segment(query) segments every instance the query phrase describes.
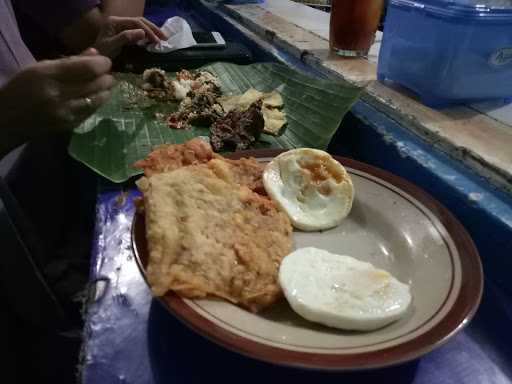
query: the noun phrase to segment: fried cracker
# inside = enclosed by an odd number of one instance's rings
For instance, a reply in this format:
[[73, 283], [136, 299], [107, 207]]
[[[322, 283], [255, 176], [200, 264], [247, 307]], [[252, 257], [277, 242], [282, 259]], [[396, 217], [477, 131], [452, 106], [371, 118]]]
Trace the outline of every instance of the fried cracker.
[[146, 233], [149, 251], [148, 279], [155, 295], [160, 296], [171, 290], [185, 297], [195, 299], [213, 297], [225, 299], [255, 312], [272, 304], [282, 296], [278, 281], [278, 269], [281, 261], [292, 249], [292, 227], [287, 216], [278, 210], [272, 201], [253, 192], [248, 188], [219, 178], [207, 164], [185, 167], [169, 172], [142, 178], [138, 184], [143, 193], [146, 219]]
[[214, 153], [210, 145], [197, 137], [182, 144], [166, 144], [157, 146], [146, 158], [135, 163], [134, 167], [143, 169], [146, 176], [171, 171], [186, 166], [207, 163], [217, 176], [228, 182], [232, 182], [246, 186], [252, 190], [262, 195], [266, 195], [262, 180], [264, 166], [253, 158], [244, 158], [237, 160], [231, 160]]
[[213, 152], [211, 146], [206, 142], [199, 138], [194, 138], [182, 144], [164, 144], [156, 146], [150, 154], [144, 159], [137, 161], [132, 165], [136, 168], [143, 169], [146, 176], [150, 176], [156, 173], [168, 172], [184, 166], [195, 165], [208, 162], [216, 156]]

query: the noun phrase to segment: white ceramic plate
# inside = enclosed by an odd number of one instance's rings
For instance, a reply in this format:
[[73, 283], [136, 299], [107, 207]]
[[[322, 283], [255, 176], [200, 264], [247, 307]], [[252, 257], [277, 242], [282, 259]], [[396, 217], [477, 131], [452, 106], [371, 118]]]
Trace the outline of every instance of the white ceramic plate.
[[[339, 254], [346, 254], [371, 263], [390, 272], [401, 281], [410, 285], [413, 298], [412, 308], [403, 319], [373, 332], [348, 332], [330, 328], [307, 321], [294, 313], [285, 300], [262, 313], [255, 314], [226, 302], [215, 300], [187, 300], [169, 292], [161, 301], [170, 312], [199, 333], [232, 350], [261, 360], [284, 365], [320, 369], [339, 370], [381, 367], [411, 360], [439, 346], [469, 321], [477, 308], [481, 297], [483, 282], [482, 268], [478, 254], [467, 232], [449, 212], [431, 197], [410, 183], [387, 172], [349, 159], [337, 158], [351, 174], [355, 189], [355, 201], [350, 215], [336, 228], [321, 232], [294, 232], [295, 247], [315, 246]], [[133, 223], [133, 240], [136, 257], [143, 274], [147, 259], [143, 216], [138, 216]], [[281, 152], [264, 150], [239, 153], [230, 156], [234, 158], [252, 156], [266, 162]]]

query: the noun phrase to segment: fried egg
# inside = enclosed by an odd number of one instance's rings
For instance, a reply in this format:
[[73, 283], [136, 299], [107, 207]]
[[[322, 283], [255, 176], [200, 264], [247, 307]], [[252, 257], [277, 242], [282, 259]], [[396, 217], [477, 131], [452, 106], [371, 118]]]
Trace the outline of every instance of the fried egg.
[[343, 166], [324, 151], [306, 148], [288, 151], [274, 158], [266, 167], [263, 174], [263, 181], [266, 192], [289, 216], [294, 227], [306, 231], [312, 231], [326, 229], [337, 226], [350, 212], [354, 196], [354, 189], [350, 177]]
[[349, 256], [338, 255], [312, 247], [297, 249], [283, 259], [279, 271], [279, 282], [287, 300], [295, 312], [308, 320], [341, 329], [367, 331], [377, 329], [397, 320], [405, 314], [412, 300], [409, 286], [400, 282], [388, 272], [375, 268], [372, 264], [360, 261]]

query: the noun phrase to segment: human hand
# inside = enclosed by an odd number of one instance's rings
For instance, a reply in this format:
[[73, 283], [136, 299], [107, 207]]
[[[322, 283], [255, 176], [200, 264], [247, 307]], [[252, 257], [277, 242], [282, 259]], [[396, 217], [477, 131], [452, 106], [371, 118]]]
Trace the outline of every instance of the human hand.
[[111, 66], [111, 62], [109, 58], [99, 55], [95, 49], [89, 49], [80, 55], [56, 60], [42, 61], [27, 67], [21, 71], [0, 89], [0, 108], [2, 116], [0, 120], [0, 137], [4, 142], [4, 147], [10, 147], [5, 144], [6, 139], [11, 142], [11, 147], [37, 136], [50, 133], [72, 129], [90, 115], [110, 97], [110, 90], [115, 80], [109, 73]]
[[94, 46], [103, 55], [113, 58], [119, 54], [123, 46], [136, 43], [139, 41], [146, 39], [157, 44], [161, 39], [167, 39], [167, 36], [154, 24], [144, 18], [120, 17], [110, 16], [107, 17], [104, 25], [99, 33], [98, 37]]

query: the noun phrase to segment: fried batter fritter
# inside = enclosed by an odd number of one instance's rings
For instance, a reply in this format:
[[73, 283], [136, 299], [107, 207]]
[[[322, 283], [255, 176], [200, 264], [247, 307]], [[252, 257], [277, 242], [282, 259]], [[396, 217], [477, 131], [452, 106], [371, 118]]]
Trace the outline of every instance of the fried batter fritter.
[[263, 185], [262, 177], [264, 168], [264, 165], [253, 158], [242, 158], [238, 160], [232, 160], [223, 158], [221, 159], [217, 158], [208, 162], [208, 167], [213, 170], [215, 174], [223, 180], [241, 185], [246, 186], [253, 191], [261, 195], [267, 195]]
[[135, 163], [133, 167], [143, 169], [146, 176], [150, 176], [157, 173], [167, 172], [185, 166], [207, 163], [217, 176], [226, 181], [246, 186], [250, 189], [262, 195], [266, 195], [262, 180], [264, 166], [253, 158], [243, 158], [239, 160], [234, 160], [226, 159], [221, 156], [214, 153], [210, 145], [201, 139], [196, 138], [181, 144], [166, 144], [157, 146], [146, 158]]
[[136, 168], [143, 169], [146, 176], [150, 176], [155, 173], [160, 173], [170, 171], [184, 166], [201, 164], [209, 161], [216, 156], [213, 152], [211, 146], [206, 142], [198, 138], [194, 138], [182, 144], [164, 144], [156, 146], [152, 152], [144, 159], [140, 160], [132, 165]]
[[146, 219], [146, 234], [149, 249], [148, 280], [155, 295], [160, 296], [171, 290], [187, 298], [198, 298], [215, 297], [224, 299], [255, 312], [274, 303], [282, 294], [277, 279], [280, 262], [292, 249], [292, 227], [287, 216], [278, 210], [272, 201], [253, 192], [248, 188], [219, 178], [207, 164], [185, 167], [139, 180], [138, 185], [143, 193]]

